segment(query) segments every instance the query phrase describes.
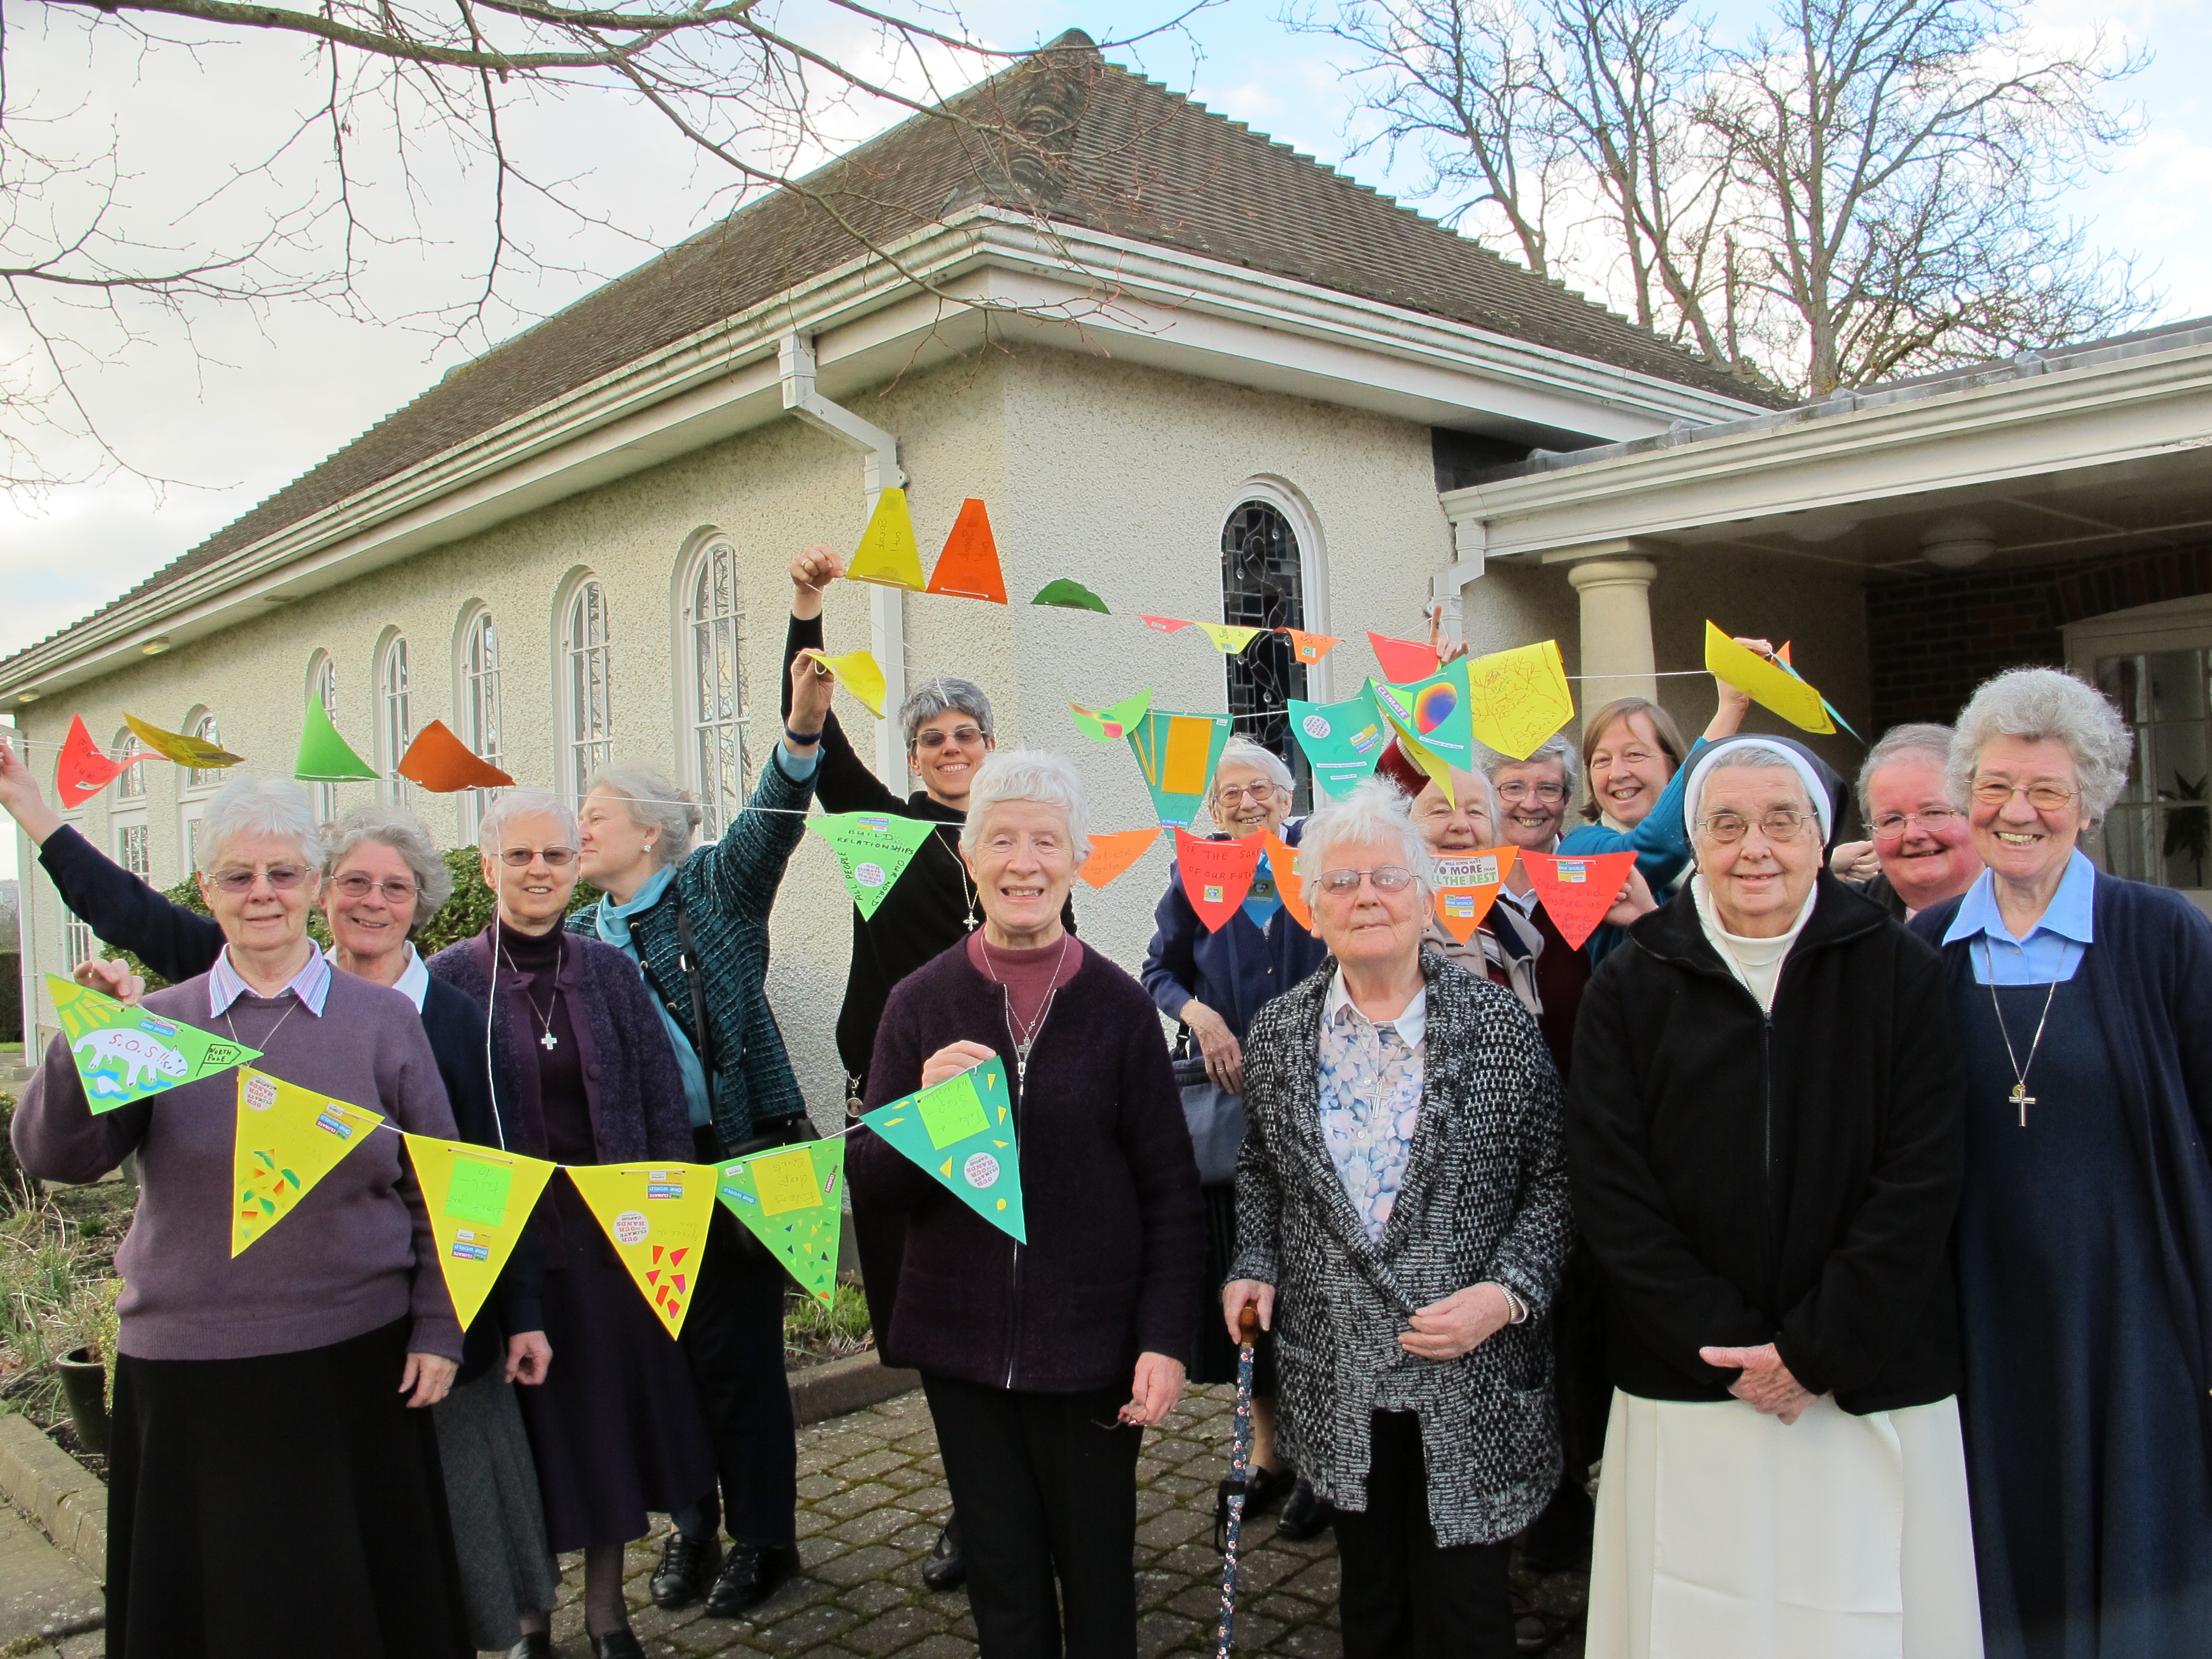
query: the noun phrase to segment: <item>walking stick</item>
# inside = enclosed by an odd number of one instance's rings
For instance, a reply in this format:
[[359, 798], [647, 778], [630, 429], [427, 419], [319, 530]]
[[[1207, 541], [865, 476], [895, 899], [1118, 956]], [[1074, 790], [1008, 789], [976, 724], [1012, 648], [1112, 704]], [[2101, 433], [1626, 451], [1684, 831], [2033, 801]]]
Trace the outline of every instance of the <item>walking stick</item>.
[[1232, 1647], [1241, 1528], [1248, 1493], [1252, 1436], [1254, 1344], [1260, 1332], [1256, 1304], [1248, 1302], [1240, 1314], [1237, 1395], [1231, 1479], [1220, 1489], [1224, 1517], [1220, 1610], [1215, 1659], [1229, 1659]]

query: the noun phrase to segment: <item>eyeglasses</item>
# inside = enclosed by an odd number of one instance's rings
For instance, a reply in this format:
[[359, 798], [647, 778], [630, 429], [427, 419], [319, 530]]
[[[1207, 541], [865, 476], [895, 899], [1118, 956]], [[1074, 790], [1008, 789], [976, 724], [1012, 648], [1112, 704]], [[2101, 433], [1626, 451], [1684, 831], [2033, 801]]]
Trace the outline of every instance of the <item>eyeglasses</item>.
[[2069, 789], [2054, 782], [2040, 781], [2030, 784], [2018, 784], [1997, 778], [1983, 778], [1975, 781], [1972, 792], [1974, 801], [1980, 805], [2003, 807], [2016, 795], [2024, 793], [2032, 806], [2040, 811], [2060, 811], [2081, 793], [2079, 789]]
[[1326, 892], [1341, 896], [1357, 891], [1364, 879], [1369, 880], [1378, 891], [1391, 893], [1401, 891], [1411, 886], [1415, 878], [1412, 871], [1401, 866], [1386, 866], [1369, 871], [1340, 869], [1325, 872], [1321, 878], [1322, 888]]
[[295, 865], [275, 865], [250, 868], [230, 867], [211, 873], [207, 879], [222, 892], [234, 896], [250, 893], [258, 879], [265, 878], [272, 891], [285, 892], [298, 889], [313, 872], [308, 866]]
[[577, 857], [576, 850], [562, 845], [536, 849], [523, 848], [506, 848], [499, 855], [501, 861], [511, 869], [525, 869], [541, 858], [549, 867], [558, 869], [566, 866]]
[[1566, 799], [1566, 791], [1563, 783], [1549, 781], [1534, 783], [1516, 781], [1496, 785], [1496, 793], [1502, 801], [1516, 804], [1533, 797], [1542, 805], [1558, 805]]
[[348, 897], [358, 900], [366, 897], [373, 890], [380, 892], [387, 903], [397, 906], [410, 903], [416, 897], [417, 889], [411, 881], [400, 878], [374, 879], [362, 872], [350, 872], [333, 878], [332, 884], [337, 891]]
[[939, 729], [924, 730], [915, 736], [914, 746], [919, 750], [932, 751], [940, 749], [949, 743], [965, 747], [984, 741], [986, 734], [976, 726], [963, 725], [948, 733]]
[[1874, 838], [1885, 841], [1900, 839], [1910, 828], [1917, 828], [1932, 835], [1939, 834], [1965, 815], [1954, 809], [1935, 808], [1907, 814], [1888, 813], [1874, 819], [1871, 828]]
[[1248, 798], [1255, 804], [1264, 805], [1273, 797], [1275, 787], [1270, 782], [1259, 782], [1246, 786], [1223, 786], [1215, 791], [1215, 800], [1222, 805], [1234, 807]]
[[[1763, 815], [1756, 823], [1768, 842], [1783, 845], [1793, 842], [1806, 826], [1817, 822], [1811, 816], [1790, 809], [1778, 809]], [[1753, 825], [1739, 813], [1717, 812], [1701, 820], [1701, 826], [1710, 840], [1720, 844], [1729, 844], [1741, 841]]]

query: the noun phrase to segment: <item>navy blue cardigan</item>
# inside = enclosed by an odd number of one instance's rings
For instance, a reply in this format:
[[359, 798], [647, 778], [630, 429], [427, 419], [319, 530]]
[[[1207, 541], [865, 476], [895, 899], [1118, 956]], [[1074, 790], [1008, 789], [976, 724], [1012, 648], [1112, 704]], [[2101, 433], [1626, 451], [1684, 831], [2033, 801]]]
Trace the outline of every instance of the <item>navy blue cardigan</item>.
[[[2198, 1405], [2212, 1417], [2212, 1163], [2207, 1160], [2207, 1136], [2212, 1130], [2212, 921], [2179, 893], [2097, 872], [2093, 902], [2094, 940], [2081, 961], [2118, 1084], [2118, 1102], [2148, 1179], [2175, 1320], [2193, 1369]], [[1961, 901], [1954, 898], [1918, 914], [1908, 926], [1942, 951], [1954, 1001], [1976, 993], [1966, 941], [1942, 945]]]
[[[1173, 874], [1156, 909], [1156, 928], [1141, 969], [1140, 982], [1165, 1017], [1180, 1022], [1182, 1007], [1194, 997], [1222, 1016], [1241, 1043], [1252, 1018], [1264, 1004], [1301, 982], [1328, 955], [1322, 942], [1295, 921], [1287, 906], [1277, 910], [1263, 933], [1240, 908], [1221, 928], [1208, 932], [1188, 900], [1178, 875]], [[1296, 846], [1304, 828], [1303, 822], [1289, 825], [1286, 843]]]

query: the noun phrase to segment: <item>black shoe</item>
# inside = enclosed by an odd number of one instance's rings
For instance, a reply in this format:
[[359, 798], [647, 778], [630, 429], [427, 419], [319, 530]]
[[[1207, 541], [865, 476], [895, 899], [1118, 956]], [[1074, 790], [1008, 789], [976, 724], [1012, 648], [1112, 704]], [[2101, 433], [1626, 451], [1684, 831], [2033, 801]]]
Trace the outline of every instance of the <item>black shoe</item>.
[[1248, 1522], [1274, 1507], [1294, 1490], [1298, 1481], [1296, 1469], [1286, 1465], [1280, 1468], [1271, 1470], [1255, 1465], [1248, 1475], [1248, 1493], [1243, 1515]]
[[709, 1591], [723, 1563], [719, 1532], [695, 1539], [672, 1530], [665, 1541], [659, 1565], [649, 1582], [653, 1605], [665, 1611], [684, 1607]]
[[1321, 1498], [1306, 1480], [1300, 1476], [1283, 1505], [1277, 1524], [1277, 1535], [1290, 1541], [1299, 1542], [1313, 1540], [1328, 1528], [1333, 1518], [1333, 1507], [1325, 1500]]
[[800, 1563], [795, 1546], [764, 1547], [738, 1543], [732, 1547], [705, 1604], [708, 1615], [734, 1619], [758, 1605], [798, 1571]]
[[601, 1635], [589, 1638], [593, 1659], [646, 1659], [645, 1652], [632, 1631], [625, 1626]]
[[554, 1659], [554, 1652], [549, 1632], [526, 1632], [520, 1641], [508, 1650], [507, 1659]]
[[931, 1591], [944, 1592], [957, 1588], [965, 1583], [965, 1565], [959, 1537], [958, 1522], [957, 1513], [947, 1521], [921, 1572], [924, 1583]]

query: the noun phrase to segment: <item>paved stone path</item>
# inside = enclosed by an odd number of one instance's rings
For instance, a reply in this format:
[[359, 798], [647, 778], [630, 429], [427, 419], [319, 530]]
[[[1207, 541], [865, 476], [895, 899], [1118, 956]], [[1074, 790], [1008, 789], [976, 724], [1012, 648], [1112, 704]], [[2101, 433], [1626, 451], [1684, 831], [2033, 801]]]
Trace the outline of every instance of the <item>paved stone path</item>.
[[[923, 1396], [916, 1393], [800, 1431], [799, 1545], [805, 1571], [743, 1621], [708, 1620], [696, 1607], [666, 1614], [651, 1607], [647, 1586], [659, 1542], [632, 1547], [627, 1563], [634, 1628], [653, 1656], [773, 1656], [788, 1659], [973, 1659], [975, 1629], [964, 1593], [931, 1594], [919, 1576], [949, 1502]], [[1196, 1389], [1162, 1428], [1150, 1435], [1139, 1465], [1139, 1657], [1212, 1651], [1220, 1563], [1212, 1547], [1213, 1491], [1226, 1471], [1233, 1389]], [[1237, 1651], [1303, 1659], [1339, 1659], [1337, 1564], [1330, 1536], [1298, 1545], [1278, 1539], [1270, 1516], [1246, 1529]], [[586, 1654], [580, 1606], [580, 1558], [572, 1558], [554, 1632], [563, 1656]], [[1581, 1576], [1562, 1574], [1522, 1587], [1565, 1620], [1580, 1615]], [[1580, 1659], [1578, 1628], [1550, 1650], [1559, 1659]]]

